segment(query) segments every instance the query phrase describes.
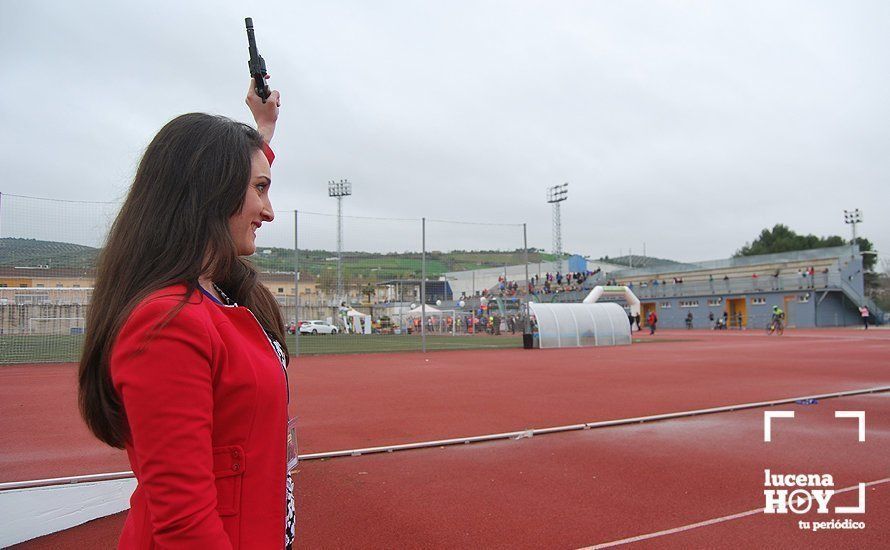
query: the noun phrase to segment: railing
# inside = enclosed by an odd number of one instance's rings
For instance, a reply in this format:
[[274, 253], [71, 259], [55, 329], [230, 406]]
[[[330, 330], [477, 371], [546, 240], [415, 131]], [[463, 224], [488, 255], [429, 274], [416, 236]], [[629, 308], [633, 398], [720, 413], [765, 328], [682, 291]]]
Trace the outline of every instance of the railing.
[[878, 323], [882, 323], [884, 319], [884, 313], [881, 309], [872, 299], [865, 295], [860, 293], [851, 285], [846, 281], [840, 278], [841, 288], [844, 292], [855, 304], [858, 307], [864, 304], [866, 306], [873, 317], [878, 320]]
[[749, 293], [753, 292], [821, 290], [831, 288], [839, 288], [843, 282], [840, 276], [828, 273], [817, 273], [812, 277], [803, 277], [795, 275], [788, 275], [776, 277], [770, 275], [759, 277], [744, 277], [707, 281], [698, 281], [678, 283], [670, 282], [654, 284], [650, 282], [645, 283], [645, 286], [638, 284], [629, 285], [636, 296], [641, 299], [665, 298]]
[[719, 260], [713, 260], [666, 266], [662, 265], [645, 268], [630, 268], [612, 273], [619, 278], [638, 277], [644, 279], [651, 275], [667, 276], [689, 272], [739, 268], [743, 267], [754, 268], [758, 266], [799, 262], [818, 263], [822, 260], [831, 260], [849, 257], [858, 257], [860, 253], [858, 245], [846, 245], [842, 246], [798, 251], [793, 251], [764, 255], [737, 257]]

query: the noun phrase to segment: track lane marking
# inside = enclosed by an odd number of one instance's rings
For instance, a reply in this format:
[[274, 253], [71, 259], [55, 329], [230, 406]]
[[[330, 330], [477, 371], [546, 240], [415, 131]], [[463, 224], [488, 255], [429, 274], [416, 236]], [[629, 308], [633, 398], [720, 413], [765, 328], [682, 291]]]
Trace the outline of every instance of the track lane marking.
[[[717, 518], [707, 520], [670, 529], [655, 532], [581, 548], [580, 550], [597, 550], [637, 542], [654, 538], [673, 534], [737, 519], [764, 512], [764, 508], [759, 508], [751, 510]], [[890, 482], [890, 477], [877, 480], [865, 483], [865, 487], [877, 485]], [[859, 484], [852, 486], [837, 490], [835, 494], [843, 493], [859, 489]]]
[[[877, 387], [771, 400], [653, 415], [592, 422], [544, 428], [529, 429], [507, 432], [392, 445], [303, 454], [297, 457], [301, 461], [345, 457], [355, 457], [368, 454], [387, 453], [419, 449], [511, 439], [515, 440], [554, 433], [614, 427], [686, 418], [705, 415], [776, 406], [807, 399], [830, 399], [890, 392], [890, 385]], [[134, 476], [133, 471], [121, 472], [0, 483], [0, 492], [21, 489], [120, 479]]]

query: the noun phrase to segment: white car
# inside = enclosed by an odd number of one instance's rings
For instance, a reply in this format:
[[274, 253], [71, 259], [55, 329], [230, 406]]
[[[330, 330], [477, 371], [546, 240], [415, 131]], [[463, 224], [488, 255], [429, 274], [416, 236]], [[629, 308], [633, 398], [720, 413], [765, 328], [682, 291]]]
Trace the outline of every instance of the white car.
[[321, 320], [310, 320], [302, 322], [299, 329], [301, 334], [309, 334], [313, 335], [322, 334], [338, 334], [338, 328]]

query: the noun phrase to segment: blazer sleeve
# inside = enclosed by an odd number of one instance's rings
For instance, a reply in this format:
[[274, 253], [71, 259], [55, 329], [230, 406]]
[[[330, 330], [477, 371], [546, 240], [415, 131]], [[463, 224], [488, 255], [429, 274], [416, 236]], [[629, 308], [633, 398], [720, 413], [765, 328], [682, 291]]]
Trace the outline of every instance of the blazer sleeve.
[[159, 332], [155, 328], [169, 313], [176, 304], [168, 299], [143, 304], [134, 311], [120, 332], [112, 353], [111, 368], [113, 383], [120, 396], [130, 432], [132, 449], [150, 516], [155, 544], [162, 548], [232, 548], [218, 513], [212, 449], [213, 393], [211, 368], [212, 348], [208, 323], [198, 312], [186, 306]]

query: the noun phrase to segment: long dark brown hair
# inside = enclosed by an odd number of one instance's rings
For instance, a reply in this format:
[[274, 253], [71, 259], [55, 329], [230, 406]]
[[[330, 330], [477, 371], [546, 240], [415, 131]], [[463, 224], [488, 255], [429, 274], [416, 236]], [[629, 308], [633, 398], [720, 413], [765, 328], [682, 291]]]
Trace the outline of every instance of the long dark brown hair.
[[85, 343], [79, 367], [79, 407], [87, 425], [99, 440], [122, 449], [129, 436], [120, 399], [112, 384], [109, 367], [112, 346], [118, 333], [135, 306], [153, 292], [176, 283], [185, 284], [187, 289], [180, 304], [169, 313], [166, 323], [178, 313], [197, 289], [199, 276], [206, 273], [235, 301], [251, 310], [264, 328], [280, 342], [287, 354], [282, 317], [275, 298], [258, 280], [256, 272], [249, 261], [239, 257], [228, 227], [228, 219], [242, 208], [251, 172], [251, 156], [263, 146], [262, 136], [251, 127], [220, 116], [194, 113], [176, 117], [160, 130], [145, 151], [126, 199], [109, 233], [106, 244], [100, 255], [94, 289], [86, 317]]

